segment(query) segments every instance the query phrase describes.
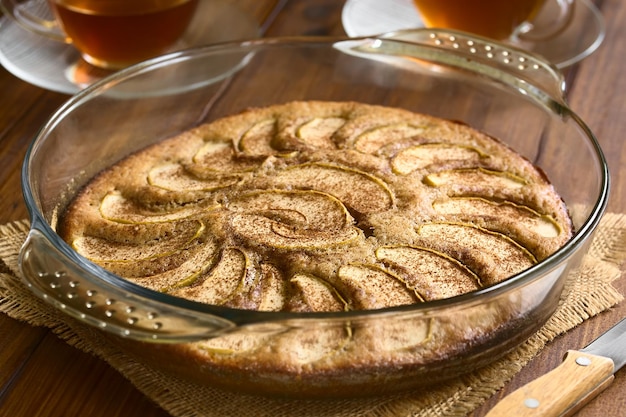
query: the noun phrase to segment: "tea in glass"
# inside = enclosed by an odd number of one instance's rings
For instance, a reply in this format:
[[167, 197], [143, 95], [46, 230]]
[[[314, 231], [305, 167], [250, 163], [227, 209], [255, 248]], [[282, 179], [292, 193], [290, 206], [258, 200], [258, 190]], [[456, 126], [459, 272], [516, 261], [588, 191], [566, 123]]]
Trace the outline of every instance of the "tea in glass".
[[121, 68], [162, 53], [175, 44], [185, 31], [193, 16], [199, 0], [52, 0], [48, 0], [64, 32], [74, 46], [80, 50], [84, 59], [95, 66], [106, 68]]
[[472, 33], [498, 40], [505, 40], [515, 33], [517, 29], [526, 22], [531, 21], [541, 9], [546, 0], [413, 0], [423, 20], [426, 27], [431, 27], [455, 29]]

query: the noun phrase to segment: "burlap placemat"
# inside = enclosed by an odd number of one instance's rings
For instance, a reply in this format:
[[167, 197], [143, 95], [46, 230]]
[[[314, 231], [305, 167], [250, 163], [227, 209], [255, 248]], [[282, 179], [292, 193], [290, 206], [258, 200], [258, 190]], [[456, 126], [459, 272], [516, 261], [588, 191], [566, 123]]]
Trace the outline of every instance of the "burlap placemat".
[[28, 223], [24, 220], [0, 227], [0, 311], [36, 326], [50, 327], [59, 337], [77, 348], [102, 358], [134, 384], [139, 390], [174, 416], [281, 416], [318, 417], [366, 416], [373, 417], [404, 416], [465, 416], [476, 408], [505, 384], [551, 340], [589, 318], [620, 302], [624, 298], [610, 283], [621, 276], [621, 267], [626, 257], [626, 214], [607, 214], [602, 220], [589, 253], [578, 270], [570, 274], [558, 310], [543, 328], [520, 347], [501, 360], [487, 367], [427, 392], [409, 393], [392, 396], [351, 400], [318, 401], [282, 400], [236, 394], [185, 382], [151, 368], [143, 363], [139, 357], [134, 357], [112, 345], [96, 330], [64, 315], [32, 295], [18, 278], [17, 263], [18, 251], [28, 231]]

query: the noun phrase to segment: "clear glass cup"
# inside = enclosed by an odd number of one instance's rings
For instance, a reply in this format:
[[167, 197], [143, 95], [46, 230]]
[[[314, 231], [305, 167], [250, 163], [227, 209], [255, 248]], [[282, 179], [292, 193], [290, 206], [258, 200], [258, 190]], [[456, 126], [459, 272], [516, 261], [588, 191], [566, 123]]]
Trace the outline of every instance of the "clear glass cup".
[[28, 30], [51, 39], [71, 44], [79, 50], [84, 60], [97, 67], [111, 69], [119, 69], [165, 52], [182, 36], [192, 19], [198, 4], [198, 0], [164, 0], [156, 2], [149, 0], [111, 0], [107, 1], [87, 0], [1, 0], [0, 5], [4, 13]]

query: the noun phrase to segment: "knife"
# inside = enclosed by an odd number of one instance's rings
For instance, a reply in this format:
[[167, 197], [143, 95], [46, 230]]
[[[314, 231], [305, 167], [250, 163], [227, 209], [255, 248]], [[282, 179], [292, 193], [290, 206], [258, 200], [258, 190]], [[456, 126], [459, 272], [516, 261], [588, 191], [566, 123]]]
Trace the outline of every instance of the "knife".
[[625, 318], [582, 350], [567, 350], [563, 363], [548, 373], [518, 389], [507, 396], [493, 407], [485, 417], [508, 417], [512, 416], [521, 417], [569, 417], [575, 413], [603, 390], [610, 385], [614, 378], [614, 373], [626, 364], [626, 320]]

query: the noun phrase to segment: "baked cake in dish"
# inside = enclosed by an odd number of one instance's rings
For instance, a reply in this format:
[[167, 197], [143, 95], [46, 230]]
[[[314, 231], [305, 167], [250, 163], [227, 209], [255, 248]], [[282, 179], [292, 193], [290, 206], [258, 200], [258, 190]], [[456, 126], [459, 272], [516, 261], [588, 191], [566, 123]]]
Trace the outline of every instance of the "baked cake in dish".
[[[548, 257], [570, 239], [573, 230], [566, 206], [540, 169], [501, 142], [466, 125], [396, 108], [349, 102], [306, 101], [252, 109], [205, 124], [133, 154], [98, 175], [84, 187], [62, 216], [58, 232], [79, 254], [126, 279], [147, 288], [204, 303], [259, 311], [326, 312], [379, 309], [454, 297], [504, 280]], [[502, 313], [467, 317], [465, 322], [435, 324], [425, 319], [408, 323], [398, 319], [396, 326], [360, 326], [356, 322], [337, 327], [233, 333], [202, 342], [153, 348], [178, 354], [207, 368], [208, 378], [227, 378], [234, 387], [256, 371], [269, 385], [294, 383], [294, 375], [305, 386], [321, 375], [331, 379], [350, 372], [352, 379], [386, 368], [401, 368], [452, 356], [517, 314], [513, 299], [510, 306], [494, 305]], [[429, 351], [429, 344], [437, 342], [437, 352]]]

